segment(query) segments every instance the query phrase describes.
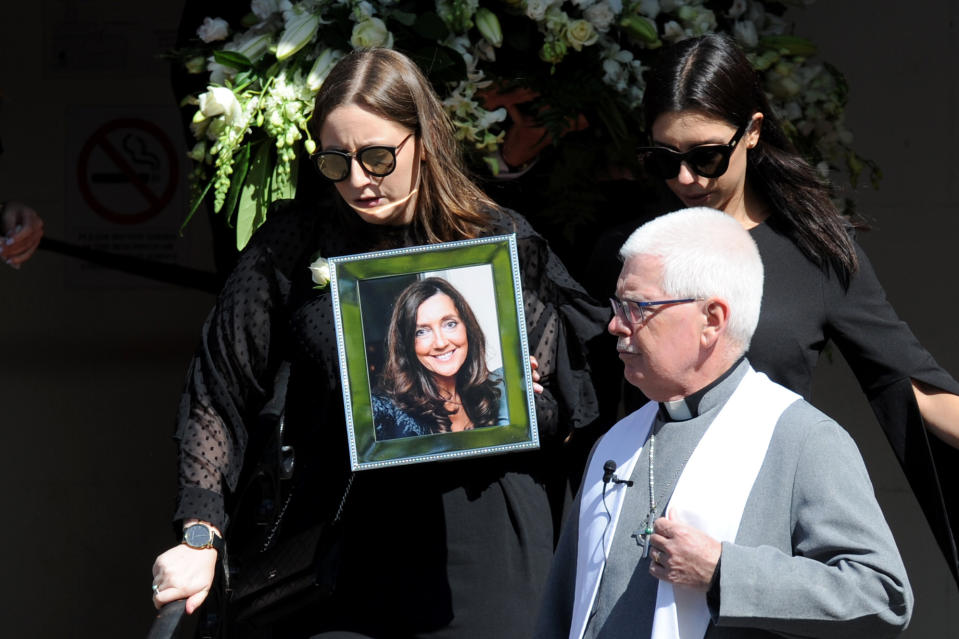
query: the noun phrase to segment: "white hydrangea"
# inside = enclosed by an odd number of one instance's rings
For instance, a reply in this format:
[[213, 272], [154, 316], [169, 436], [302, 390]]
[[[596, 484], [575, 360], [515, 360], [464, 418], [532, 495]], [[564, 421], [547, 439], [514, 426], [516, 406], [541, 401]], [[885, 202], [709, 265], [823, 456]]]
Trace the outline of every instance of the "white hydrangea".
[[276, 13], [280, 12], [281, 10], [277, 0], [251, 0], [251, 10], [261, 21], [266, 20]]
[[673, 20], [670, 20], [663, 25], [663, 39], [669, 42], [674, 43], [679, 41], [685, 38], [687, 34], [683, 27], [677, 22]]
[[525, 14], [530, 19], [537, 22], [543, 22], [547, 12], [553, 4], [555, 0], [526, 0]]
[[598, 32], [603, 33], [608, 32], [617, 16], [610, 4], [607, 0], [602, 0], [584, 10], [584, 16]]
[[655, 19], [659, 14], [661, 10], [661, 6], [659, 0], [640, 0], [637, 4], [639, 13], [651, 19]]
[[229, 25], [224, 19], [217, 17], [218, 18], [205, 17], [202, 23], [196, 32], [198, 36], [204, 43], [208, 43], [225, 39], [229, 33]]

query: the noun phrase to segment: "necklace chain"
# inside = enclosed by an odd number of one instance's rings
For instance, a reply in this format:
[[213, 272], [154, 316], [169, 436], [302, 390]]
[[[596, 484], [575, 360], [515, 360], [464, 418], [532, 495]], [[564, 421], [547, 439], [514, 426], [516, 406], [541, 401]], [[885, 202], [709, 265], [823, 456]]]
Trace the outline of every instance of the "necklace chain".
[[650, 503], [650, 508], [649, 517], [647, 522], [650, 526], [657, 508], [655, 492], [655, 472], [654, 468], [655, 458], [655, 432], [651, 432], [649, 440], [649, 462], [648, 467]]

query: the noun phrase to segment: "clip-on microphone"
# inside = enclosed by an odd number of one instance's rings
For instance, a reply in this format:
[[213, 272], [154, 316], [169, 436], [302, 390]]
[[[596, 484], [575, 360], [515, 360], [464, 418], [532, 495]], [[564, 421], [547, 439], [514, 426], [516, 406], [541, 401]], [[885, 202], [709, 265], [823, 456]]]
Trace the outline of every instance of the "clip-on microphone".
[[604, 484], [608, 484], [611, 480], [615, 484], [626, 484], [627, 487], [631, 487], [635, 483], [631, 480], [624, 480], [619, 478], [614, 474], [617, 467], [616, 461], [610, 459], [606, 461], [603, 467], [604, 472], [602, 480]]

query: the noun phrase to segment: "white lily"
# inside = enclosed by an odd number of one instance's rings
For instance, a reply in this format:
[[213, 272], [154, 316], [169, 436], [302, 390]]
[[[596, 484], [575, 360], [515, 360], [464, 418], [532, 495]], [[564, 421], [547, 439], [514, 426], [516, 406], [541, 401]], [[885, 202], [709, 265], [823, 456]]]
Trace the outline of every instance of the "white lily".
[[306, 84], [310, 91], [315, 92], [319, 90], [333, 66], [343, 55], [343, 53], [334, 49], [326, 48], [320, 53], [309, 72], [306, 79]]
[[284, 11], [285, 23], [285, 28], [277, 45], [276, 58], [280, 61], [287, 59], [301, 49], [312, 40], [320, 23], [320, 15], [312, 13], [300, 5], [293, 5], [289, 11]]

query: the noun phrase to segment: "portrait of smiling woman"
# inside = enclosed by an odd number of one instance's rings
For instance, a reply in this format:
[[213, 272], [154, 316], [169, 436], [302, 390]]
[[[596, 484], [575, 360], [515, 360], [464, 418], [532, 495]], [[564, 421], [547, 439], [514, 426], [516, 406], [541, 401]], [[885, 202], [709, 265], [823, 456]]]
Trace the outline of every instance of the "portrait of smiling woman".
[[509, 423], [502, 369], [488, 370], [486, 355], [486, 337], [469, 304], [460, 292], [446, 280], [438, 277], [427, 277], [406, 287], [396, 301], [387, 333], [386, 364], [378, 392], [373, 395], [374, 422], [377, 440], [460, 431]]

